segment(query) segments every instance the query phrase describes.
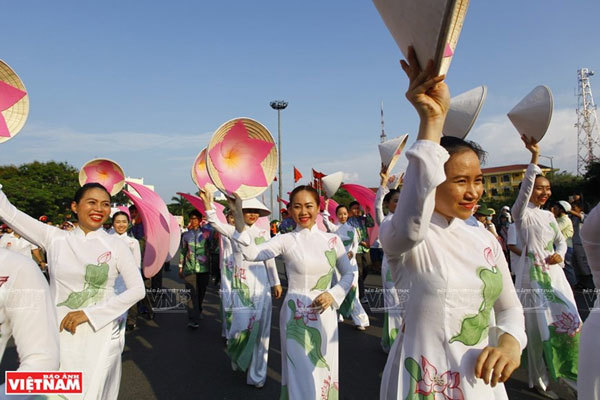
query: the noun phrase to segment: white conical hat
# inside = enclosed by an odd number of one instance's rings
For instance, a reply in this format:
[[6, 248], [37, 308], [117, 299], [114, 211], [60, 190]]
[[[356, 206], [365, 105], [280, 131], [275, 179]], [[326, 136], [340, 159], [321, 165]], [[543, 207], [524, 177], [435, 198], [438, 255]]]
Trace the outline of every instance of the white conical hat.
[[520, 134], [530, 138], [534, 138], [538, 143], [543, 137], [547, 130], [551, 120], [553, 108], [553, 97], [550, 90], [547, 86], [541, 85], [535, 88], [527, 95], [507, 114], [512, 123]]
[[339, 171], [328, 175], [322, 178], [321, 179], [322, 186], [328, 198], [332, 198], [335, 194], [339, 188], [342, 182], [343, 176], [343, 172]]
[[392, 170], [400, 156], [403, 149], [406, 144], [408, 137], [408, 133], [399, 137], [389, 140], [378, 145], [379, 150], [382, 164], [386, 166], [388, 172]]
[[449, 0], [373, 0], [374, 4], [401, 51], [407, 57], [409, 45], [413, 47], [421, 67], [425, 68], [430, 58], [435, 64], [435, 75], [441, 75], [447, 72], [455, 50], [469, 3], [468, 0], [457, 1]]
[[444, 125], [443, 132], [445, 136], [452, 136], [464, 139], [471, 129], [474, 124], [485, 101], [487, 93], [487, 87], [483, 85], [453, 97], [450, 102], [450, 107]]
[[258, 210], [261, 217], [263, 217], [267, 216], [271, 214], [270, 210], [265, 206], [262, 202], [255, 198], [250, 198], [252, 199], [247, 199], [243, 200], [242, 205], [242, 209], [249, 209]]

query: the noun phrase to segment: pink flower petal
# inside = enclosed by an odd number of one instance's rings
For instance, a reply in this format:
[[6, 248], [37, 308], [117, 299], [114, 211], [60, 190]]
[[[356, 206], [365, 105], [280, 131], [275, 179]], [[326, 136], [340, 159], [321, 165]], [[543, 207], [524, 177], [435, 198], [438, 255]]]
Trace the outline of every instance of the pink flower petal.
[[238, 121], [234, 125], [227, 133], [222, 141], [214, 146], [209, 152], [209, 156], [215, 168], [217, 169], [219, 177], [224, 187], [228, 192], [233, 193], [242, 185], [261, 187], [267, 185], [267, 183], [261, 163], [268, 155], [275, 144], [249, 137], [245, 126], [242, 121]]
[[423, 356], [422, 357], [421, 363], [422, 365], [422, 369], [424, 373], [423, 378], [428, 384], [432, 384], [432, 381], [433, 377], [437, 376], [438, 372], [436, 368]]
[[[0, 80], [0, 112], [5, 111], [9, 109], [23, 98], [27, 93]], [[10, 131], [8, 129], [4, 116], [0, 113], [0, 137], [11, 137]]]
[[111, 259], [111, 253], [112, 252], [108, 251], [99, 256], [97, 260], [98, 264], [108, 263]]
[[492, 249], [489, 247], [488, 247], [484, 249], [484, 256], [488, 264], [493, 267], [496, 265]]

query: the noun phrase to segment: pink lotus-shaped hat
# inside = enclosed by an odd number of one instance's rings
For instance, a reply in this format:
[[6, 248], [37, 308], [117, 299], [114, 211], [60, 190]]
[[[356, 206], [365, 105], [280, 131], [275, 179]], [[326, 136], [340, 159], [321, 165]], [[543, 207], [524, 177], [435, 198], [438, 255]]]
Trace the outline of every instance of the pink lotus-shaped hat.
[[207, 153], [205, 148], [200, 151], [200, 152], [195, 159], [192, 168], [191, 173], [192, 179], [197, 186], [200, 190], [204, 191], [207, 184], [212, 191], [216, 190], [208, 173], [206, 165]]
[[206, 166], [210, 177], [217, 189], [229, 195], [236, 193], [243, 199], [253, 198], [265, 191], [274, 179], [277, 167], [277, 152], [273, 138], [268, 130], [263, 125], [256, 121], [248, 118], [236, 118], [223, 124], [214, 132], [207, 149]]
[[125, 184], [125, 175], [123, 169], [114, 161], [107, 159], [99, 158], [88, 161], [80, 170], [79, 175], [79, 183], [83, 186], [84, 184], [94, 182], [103, 185], [112, 196], [114, 196], [122, 190]]
[[17, 75], [7, 64], [0, 60], [0, 143], [7, 141], [14, 137], [21, 130], [25, 123], [29, 112], [29, 99], [24, 84]]

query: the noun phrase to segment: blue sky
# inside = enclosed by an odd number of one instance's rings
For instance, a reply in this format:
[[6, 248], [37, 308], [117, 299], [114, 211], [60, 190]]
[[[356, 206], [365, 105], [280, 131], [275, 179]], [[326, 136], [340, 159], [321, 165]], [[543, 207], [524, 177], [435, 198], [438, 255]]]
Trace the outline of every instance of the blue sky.
[[[211, 133], [228, 119], [245, 115], [261, 121], [276, 135], [277, 115], [268, 105], [272, 99], [286, 99], [290, 104], [282, 114], [284, 190], [290, 190], [293, 164], [307, 177], [311, 167], [327, 173], [343, 170], [349, 182], [375, 186], [378, 180], [379, 105], [384, 101], [386, 132], [389, 138], [408, 132], [413, 142], [417, 125], [416, 114], [404, 98], [407, 82], [398, 63], [401, 54], [370, 1], [331, 0], [324, 2], [241, 1], [221, 2], [177, 1], [168, 2], [148, 1], [26, 1], [6, 3], [3, 8], [5, 37], [0, 57], [15, 69], [27, 86], [31, 103], [30, 117], [22, 133], [0, 147], [0, 162], [18, 164], [35, 160], [67, 161], [78, 168], [93, 157], [109, 157], [119, 162], [129, 176], [144, 177], [166, 201], [177, 191], [195, 191], [189, 172], [196, 154], [207, 144]], [[598, 50], [600, 3], [596, 0], [566, 1], [552, 0], [472, 1], [447, 81], [454, 95], [482, 84], [488, 85], [488, 99], [469, 138], [479, 142], [490, 152], [488, 166], [529, 161], [516, 132], [505, 115], [531, 88], [544, 83], [552, 89], [555, 102], [553, 121], [541, 145], [543, 153], [554, 157], [555, 167], [575, 172], [576, 158], [576, 70], [582, 67], [600, 70], [600, 54]], [[592, 88], [600, 97], [600, 79], [592, 78]]]

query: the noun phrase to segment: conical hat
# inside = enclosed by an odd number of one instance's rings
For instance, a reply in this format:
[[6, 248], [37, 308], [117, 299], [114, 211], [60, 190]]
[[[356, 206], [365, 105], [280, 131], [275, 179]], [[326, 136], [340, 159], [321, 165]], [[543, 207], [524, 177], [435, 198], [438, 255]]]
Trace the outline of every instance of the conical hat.
[[213, 184], [208, 174], [206, 166], [206, 147], [200, 151], [200, 152], [195, 159], [191, 171], [191, 175], [192, 179], [198, 188], [202, 191], [204, 191], [206, 186], [211, 192], [217, 191]]
[[265, 191], [274, 179], [277, 168], [277, 152], [273, 137], [265, 126], [254, 120], [247, 118], [236, 118], [225, 123], [216, 130], [211, 138], [207, 151], [206, 167], [213, 184], [222, 192], [231, 196], [235, 191], [242, 199], [248, 199], [256, 197]]
[[529, 138], [534, 138], [538, 143], [543, 137], [547, 130], [551, 120], [553, 108], [553, 97], [550, 90], [547, 86], [541, 85], [535, 88], [516, 105], [507, 115], [519, 133]]
[[413, 46], [421, 67], [425, 68], [430, 58], [434, 61], [436, 74], [445, 74], [449, 68], [458, 40], [470, 0], [372, 0], [384, 22], [403, 54], [407, 57], [409, 46]]
[[270, 210], [265, 206], [262, 202], [255, 198], [250, 198], [252, 199], [247, 199], [243, 200], [242, 205], [242, 209], [249, 209], [258, 210], [261, 217], [263, 217], [267, 216], [271, 214]]
[[17, 135], [26, 122], [29, 111], [29, 99], [24, 84], [17, 75], [7, 64], [0, 60], [0, 143], [7, 141]]
[[339, 171], [328, 175], [322, 178], [321, 179], [322, 186], [328, 198], [332, 198], [335, 194], [339, 188], [342, 182], [343, 176], [343, 172]]
[[487, 93], [487, 87], [483, 85], [453, 97], [450, 102], [450, 107], [445, 122], [443, 130], [444, 135], [457, 137], [463, 139], [466, 137], [474, 124], [485, 101]]
[[400, 156], [402, 151], [406, 144], [408, 138], [408, 134], [406, 134], [401, 136], [387, 141], [378, 145], [379, 150], [382, 164], [386, 166], [388, 172], [392, 170]]
[[94, 182], [103, 185], [109, 193], [113, 196], [120, 192], [123, 188], [125, 184], [125, 175], [123, 169], [114, 161], [109, 159], [99, 158], [88, 161], [82, 166], [79, 173], [79, 182], [82, 187], [84, 184]]

